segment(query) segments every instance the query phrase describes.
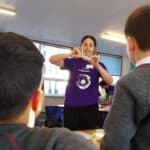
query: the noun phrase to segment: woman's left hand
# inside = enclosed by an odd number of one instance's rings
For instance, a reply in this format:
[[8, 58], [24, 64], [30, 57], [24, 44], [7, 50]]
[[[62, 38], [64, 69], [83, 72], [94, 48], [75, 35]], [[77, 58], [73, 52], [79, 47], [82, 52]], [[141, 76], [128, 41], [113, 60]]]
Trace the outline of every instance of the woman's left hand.
[[91, 56], [92, 61], [90, 62], [93, 66], [97, 67], [95, 66], [99, 65], [99, 57], [96, 55], [92, 55], [94, 56]]

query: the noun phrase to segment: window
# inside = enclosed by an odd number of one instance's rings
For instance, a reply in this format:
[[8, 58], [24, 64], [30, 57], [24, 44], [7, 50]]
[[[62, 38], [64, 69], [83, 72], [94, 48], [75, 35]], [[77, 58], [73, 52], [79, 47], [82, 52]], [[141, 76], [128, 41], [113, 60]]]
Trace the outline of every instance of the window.
[[44, 66], [43, 70], [44, 86], [45, 96], [64, 96], [65, 91], [67, 84], [67, 83], [69, 76], [69, 72], [66, 70], [62, 70], [58, 67], [54, 65], [49, 62], [49, 57], [55, 54], [63, 53], [67, 53], [71, 51], [69, 48], [62, 48], [51, 46], [47, 44], [42, 44], [35, 42], [34, 43], [37, 48], [38, 48], [45, 58]]
[[116, 83], [120, 77], [121, 73], [121, 68], [122, 60], [121, 56], [110, 55], [108, 54], [109, 55], [105, 54], [101, 54], [100, 57], [100, 61], [104, 63], [107, 68], [108, 72], [112, 75], [113, 79], [113, 84], [117, 84]]

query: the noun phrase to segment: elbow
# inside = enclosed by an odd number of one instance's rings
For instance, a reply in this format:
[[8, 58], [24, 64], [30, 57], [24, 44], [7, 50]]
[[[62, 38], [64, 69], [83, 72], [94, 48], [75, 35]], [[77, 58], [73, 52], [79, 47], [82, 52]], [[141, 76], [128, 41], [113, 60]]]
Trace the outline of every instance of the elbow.
[[113, 79], [111, 75], [110, 79], [109, 83], [110, 82], [111, 85], [113, 83]]
[[49, 61], [51, 64], [55, 64], [56, 63], [53, 57], [51, 57], [50, 56]]
[[59, 60], [56, 56], [52, 56], [49, 58], [49, 62], [52, 64], [57, 66], [62, 67], [62, 63], [61, 60]]
[[112, 76], [110, 76], [107, 81], [108, 85], [111, 85], [113, 83], [113, 79]]

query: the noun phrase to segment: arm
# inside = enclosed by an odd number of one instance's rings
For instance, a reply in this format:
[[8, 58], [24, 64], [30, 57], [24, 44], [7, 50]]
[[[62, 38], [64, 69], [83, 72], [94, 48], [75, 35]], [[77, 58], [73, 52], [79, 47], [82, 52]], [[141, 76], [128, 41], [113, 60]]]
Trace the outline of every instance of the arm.
[[109, 85], [112, 84], [113, 80], [111, 75], [98, 63], [95, 67], [101, 75], [101, 76], [105, 82]]
[[79, 57], [80, 53], [80, 51], [78, 49], [74, 48], [71, 53], [58, 54], [54, 55], [49, 58], [50, 63], [51, 63], [62, 68], [64, 67], [64, 59], [68, 58], [69, 57]]
[[64, 59], [65, 59], [72, 56], [72, 54], [70, 53], [66, 53], [64, 54], [58, 54], [54, 55], [49, 58], [50, 63], [51, 63], [62, 68], [64, 67]]
[[94, 67], [97, 69], [104, 81], [109, 85], [113, 82], [113, 79], [111, 75], [99, 64], [99, 60], [97, 56], [92, 56], [92, 60], [94, 60], [90, 63], [93, 63]]

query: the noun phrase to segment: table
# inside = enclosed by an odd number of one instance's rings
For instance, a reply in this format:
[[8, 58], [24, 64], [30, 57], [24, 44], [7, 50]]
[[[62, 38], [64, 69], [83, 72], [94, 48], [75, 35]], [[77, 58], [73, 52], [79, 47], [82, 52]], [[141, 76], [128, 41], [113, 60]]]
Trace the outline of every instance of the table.
[[102, 107], [103, 106], [99, 104], [99, 111], [104, 112], [109, 112], [109, 111], [111, 107], [111, 105], [107, 105]]
[[[108, 112], [110, 110], [111, 106], [109, 105], [102, 108], [100, 104], [98, 109], [100, 110], [98, 111], [103, 111]], [[59, 104], [57, 105], [50, 105], [53, 106], [62, 107], [63, 109], [64, 105], [65, 104]]]
[[104, 134], [104, 130], [102, 129], [96, 129], [92, 130], [87, 130], [77, 131], [73, 131], [78, 134], [79, 134], [87, 139], [91, 142], [95, 144], [98, 149], [99, 149], [101, 140], [103, 138]]

